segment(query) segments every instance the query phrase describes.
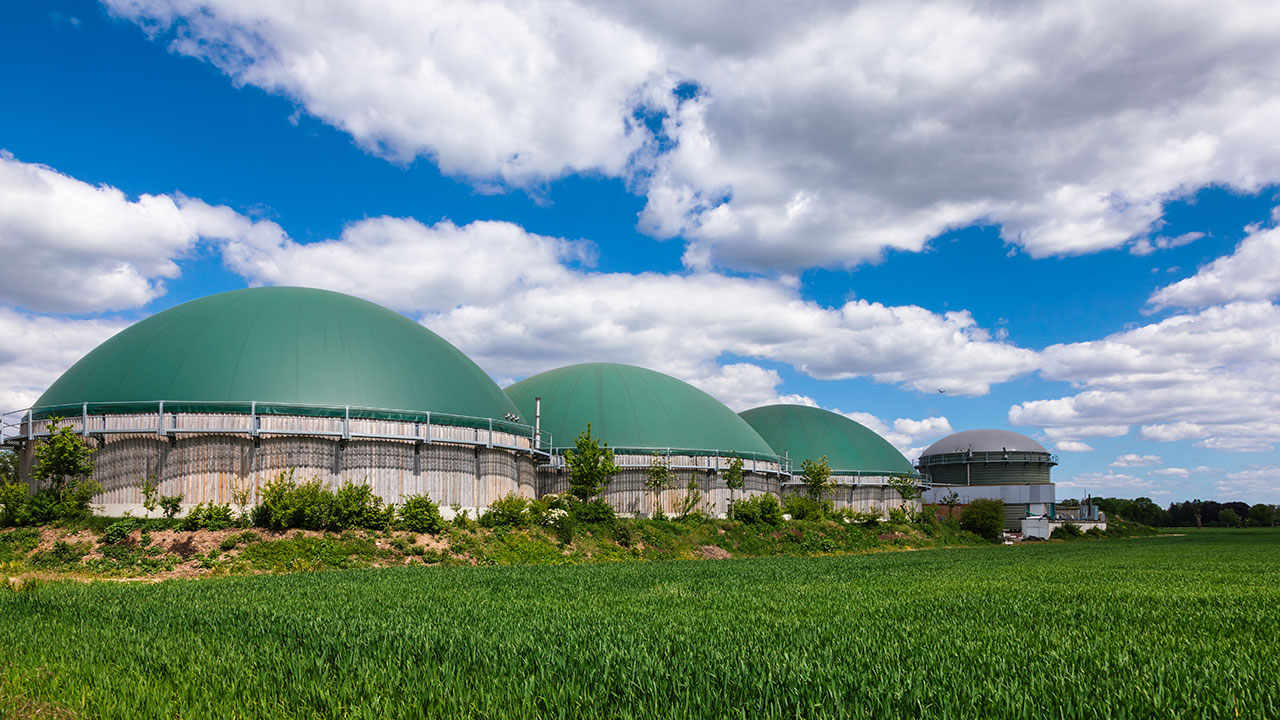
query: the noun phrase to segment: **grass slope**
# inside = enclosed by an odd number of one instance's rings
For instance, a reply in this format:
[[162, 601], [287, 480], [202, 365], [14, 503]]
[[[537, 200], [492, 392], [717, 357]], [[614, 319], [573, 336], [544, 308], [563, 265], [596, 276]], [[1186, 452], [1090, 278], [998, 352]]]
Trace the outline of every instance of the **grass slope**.
[[0, 708], [55, 707], [103, 718], [357, 717], [702, 717], [1137, 718], [1280, 717], [1280, 531], [1191, 532], [1179, 537], [831, 557], [539, 567], [406, 568], [225, 578], [152, 584], [56, 583], [0, 592]]

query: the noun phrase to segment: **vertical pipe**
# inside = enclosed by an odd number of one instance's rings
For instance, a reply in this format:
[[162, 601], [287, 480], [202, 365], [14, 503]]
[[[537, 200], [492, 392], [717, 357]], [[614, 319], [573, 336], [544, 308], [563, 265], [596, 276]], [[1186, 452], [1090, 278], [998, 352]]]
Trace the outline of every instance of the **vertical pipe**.
[[88, 403], [86, 402], [82, 404], [82, 437], [88, 437], [87, 418], [87, 407]]
[[540, 440], [540, 426], [541, 404], [542, 399], [540, 396], [535, 398], [535, 413], [534, 424], [535, 446]]

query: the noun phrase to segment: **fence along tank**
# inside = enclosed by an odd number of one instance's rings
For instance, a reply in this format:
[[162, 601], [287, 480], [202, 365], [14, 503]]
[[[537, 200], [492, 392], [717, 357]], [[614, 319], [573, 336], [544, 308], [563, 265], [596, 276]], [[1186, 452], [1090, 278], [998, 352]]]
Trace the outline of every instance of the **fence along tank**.
[[397, 502], [409, 495], [429, 494], [436, 502], [479, 508], [512, 491], [531, 496], [535, 490], [533, 428], [522, 422], [517, 408], [484, 372], [455, 347], [422, 326], [386, 308], [347, 295], [315, 289], [274, 287], [238, 290], [186, 302], [136, 323], [95, 348], [53, 383], [32, 408], [17, 415], [15, 443], [21, 448], [23, 473], [30, 473], [33, 447], [55, 417], [62, 417], [98, 448], [94, 477], [105, 489], [94, 501], [110, 513], [141, 509], [140, 479], [155, 476], [164, 495], [184, 495], [184, 504], [230, 502], [232, 489], [257, 485], [292, 467], [300, 479], [318, 479], [332, 487], [348, 481], [368, 484], [386, 501]]
[[731, 494], [720, 475], [733, 455], [744, 460], [744, 488], [735, 494], [739, 497], [766, 492], [778, 494], [782, 463], [766, 442], [744, 421], [712, 396], [676, 378], [651, 370], [622, 364], [588, 363], [555, 369], [527, 378], [505, 390], [526, 417], [534, 415], [536, 399], [542, 398], [541, 428], [553, 438], [550, 461], [540, 468], [540, 487], [543, 494], [568, 491], [568, 475], [562, 457], [590, 421], [593, 435], [609, 443], [622, 470], [611, 482], [603, 495], [619, 513], [649, 514], [655, 510], [655, 497], [644, 488], [646, 470], [657, 454], [672, 466], [676, 479], [673, 487], [657, 495], [657, 505], [670, 514], [693, 480], [702, 498], [699, 510], [716, 515], [726, 514]]

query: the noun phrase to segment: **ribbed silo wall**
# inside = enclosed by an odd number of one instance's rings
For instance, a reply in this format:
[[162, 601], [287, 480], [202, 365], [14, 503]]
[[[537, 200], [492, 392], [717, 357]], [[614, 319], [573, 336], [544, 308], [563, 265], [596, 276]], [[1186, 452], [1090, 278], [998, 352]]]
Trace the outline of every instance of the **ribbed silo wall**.
[[[637, 467], [623, 468], [612, 478], [601, 497], [611, 505], [617, 513], [630, 516], [650, 516], [659, 508], [667, 515], [679, 513], [687, 497], [691, 497], [690, 481], [697, 487], [691, 492], [698, 500], [692, 505], [697, 512], [717, 517], [727, 516], [730, 500], [768, 493], [779, 496], [780, 488], [777, 473], [744, 470], [742, 488], [732, 491], [726, 486], [721, 473], [714, 470], [696, 469], [672, 469], [673, 482], [670, 487], [656, 494], [644, 487], [648, 469]], [[539, 495], [569, 493], [569, 472], [565, 469], [544, 469], [539, 471], [541, 482]], [[676, 462], [680, 464], [696, 464], [715, 468], [715, 458], [691, 457]]]
[[920, 466], [930, 475], [933, 485], [948, 485], [1025, 484], [1046, 483], [1050, 482], [1050, 464], [1031, 462], [1026, 463], [1012, 462], [1007, 463], [960, 463], [941, 465], [924, 465]]
[[[170, 439], [153, 435], [116, 434], [88, 441], [96, 447], [93, 479], [104, 488], [92, 501], [110, 515], [144, 512], [139, 485], [144, 478], [157, 478], [159, 495], [182, 495], [184, 507], [202, 503], [231, 504], [236, 490], [249, 489], [252, 504], [258, 501], [258, 487], [290, 471], [297, 482], [317, 480], [333, 490], [348, 482], [368, 485], [386, 502], [400, 503], [410, 495], [427, 495], [445, 507], [456, 504], [469, 509], [483, 508], [496, 499], [514, 493], [527, 497], [536, 497], [537, 476], [531, 455], [508, 449], [435, 442], [420, 444], [403, 441], [296, 436], [259, 437], [189, 434]], [[31, 444], [23, 454], [23, 472], [28, 478], [34, 455]]]

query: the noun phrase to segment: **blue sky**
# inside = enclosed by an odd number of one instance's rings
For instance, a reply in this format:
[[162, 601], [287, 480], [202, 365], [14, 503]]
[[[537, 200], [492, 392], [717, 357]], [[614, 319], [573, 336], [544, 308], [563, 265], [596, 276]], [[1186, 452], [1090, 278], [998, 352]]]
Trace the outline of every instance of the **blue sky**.
[[356, 2], [292, 9], [235, 0], [115, 0], [8, 4], [0, 31], [0, 231], [0, 327], [12, 341], [0, 354], [0, 402], [22, 408], [82, 353], [129, 322], [194, 297], [253, 284], [303, 284], [348, 292], [391, 306], [453, 341], [502, 383], [566, 363], [594, 360], [632, 362], [677, 375], [740, 409], [777, 401], [810, 403], [850, 414], [911, 454], [954, 429], [1005, 427], [1033, 436], [1060, 454], [1059, 494], [1147, 495], [1162, 503], [1193, 497], [1279, 502], [1280, 311], [1274, 210], [1280, 202], [1280, 49], [1270, 4], [1245, 2], [1168, 13], [1079, 1], [992, 15], [958, 2], [811, 4], [776, 17], [768, 3], [599, 7], [584, 3], [393, 3], [376, 11]]

